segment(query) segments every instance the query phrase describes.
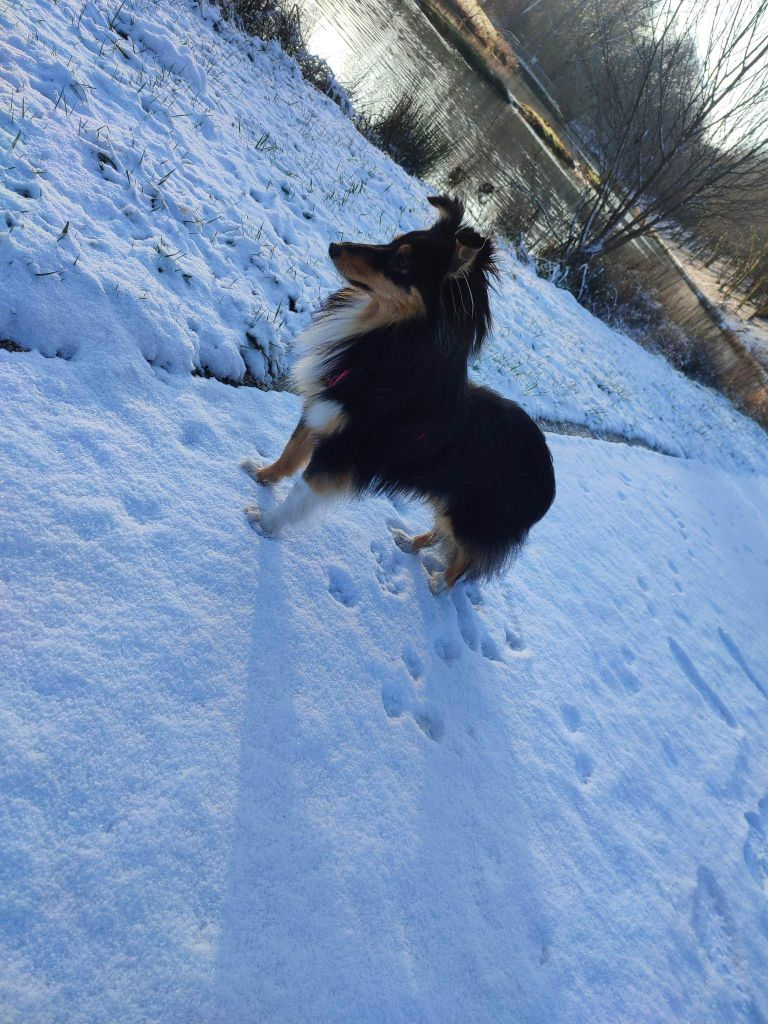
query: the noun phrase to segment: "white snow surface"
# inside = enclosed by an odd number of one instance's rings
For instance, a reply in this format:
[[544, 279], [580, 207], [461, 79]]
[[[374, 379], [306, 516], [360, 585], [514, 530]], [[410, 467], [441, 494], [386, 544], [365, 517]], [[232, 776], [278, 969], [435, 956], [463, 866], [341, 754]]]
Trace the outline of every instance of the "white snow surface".
[[381, 239], [429, 218], [425, 189], [369, 146], [331, 102], [304, 84], [281, 51], [242, 38], [195, 2], [31, 2], [0, 5], [0, 336], [33, 352], [0, 352], [0, 879], [0, 1020], [5, 1024], [519, 1024], [757, 1024], [768, 1021], [768, 477], [765, 435], [718, 396], [687, 381], [506, 255], [495, 305], [496, 329], [475, 373], [538, 414], [622, 433], [683, 457], [594, 440], [551, 435], [559, 498], [506, 578], [432, 598], [422, 561], [393, 545], [390, 527], [425, 528], [425, 510], [380, 498], [332, 507], [324, 518], [269, 541], [248, 528], [241, 507], [256, 498], [265, 510], [288, 492], [259, 490], [237, 466], [244, 454], [267, 460], [278, 454], [299, 414], [298, 398], [191, 376], [193, 367], [232, 379], [281, 373], [314, 304], [336, 282], [323, 254], [333, 237]]

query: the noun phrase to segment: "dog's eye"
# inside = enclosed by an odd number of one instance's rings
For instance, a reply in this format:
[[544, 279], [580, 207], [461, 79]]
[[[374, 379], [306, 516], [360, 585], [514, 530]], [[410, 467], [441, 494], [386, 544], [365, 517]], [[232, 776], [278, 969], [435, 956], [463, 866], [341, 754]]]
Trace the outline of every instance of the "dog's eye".
[[404, 275], [408, 273], [409, 269], [409, 261], [408, 256], [402, 253], [395, 254], [392, 264], [393, 270], [400, 275]]

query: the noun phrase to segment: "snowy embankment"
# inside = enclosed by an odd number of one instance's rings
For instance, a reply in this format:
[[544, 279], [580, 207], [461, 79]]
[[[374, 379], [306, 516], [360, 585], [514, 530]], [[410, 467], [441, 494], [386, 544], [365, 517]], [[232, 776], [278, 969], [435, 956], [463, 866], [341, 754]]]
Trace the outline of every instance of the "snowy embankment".
[[[244, 38], [219, 19], [214, 7], [203, 21], [193, 4], [64, 0], [54, 5], [42, 2], [5, 6], [0, 37], [0, 145], [4, 154], [0, 231], [1, 303], [0, 338], [112, 374], [116, 363], [176, 375], [198, 370], [229, 380], [276, 377], [287, 367], [286, 346], [305, 327], [318, 300], [339, 284], [327, 257], [328, 242], [339, 237], [380, 241], [423, 224], [433, 211], [424, 202], [428, 191], [365, 141], [331, 101], [305, 85], [296, 66], [274, 45]], [[768, 463], [764, 432], [735, 413], [725, 399], [682, 378], [662, 361], [591, 317], [567, 293], [553, 288], [507, 254], [494, 306], [495, 330], [476, 374], [525, 404], [534, 414], [636, 438], [668, 452], [754, 467]]]
[[241, 39], [191, 3], [38, 3], [0, 7], [1, 145], [0, 336], [34, 352], [0, 352], [0, 596], [2, 755], [0, 1019], [18, 1024], [230, 1024], [314, 1022], [608, 1024], [755, 1022], [768, 1020], [768, 630], [765, 435], [726, 404], [591, 318], [570, 299], [508, 258], [495, 308], [497, 329], [477, 372], [537, 413], [633, 434], [689, 459], [583, 439], [552, 437], [559, 498], [512, 574], [499, 583], [431, 598], [421, 562], [394, 547], [387, 527], [425, 525], [424, 511], [378, 499], [334, 509], [326, 519], [273, 543], [249, 531], [240, 511], [255, 489], [237, 467], [242, 454], [276, 455], [299, 414], [297, 398], [190, 376], [193, 367], [231, 379], [287, 366], [283, 345], [308, 322], [310, 306], [335, 282], [323, 255], [331, 237], [381, 238], [428, 217], [424, 189], [369, 147], [330, 102], [306, 86], [280, 52]]

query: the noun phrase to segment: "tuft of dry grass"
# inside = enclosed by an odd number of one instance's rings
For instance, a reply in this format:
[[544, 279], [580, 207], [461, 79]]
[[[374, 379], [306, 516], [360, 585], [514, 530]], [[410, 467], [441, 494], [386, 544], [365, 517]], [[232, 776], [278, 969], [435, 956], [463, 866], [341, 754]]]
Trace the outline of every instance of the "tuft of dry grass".
[[8, 339], [0, 338], [0, 349], [14, 353], [25, 353], [29, 350]]
[[436, 121], [433, 112], [420, 101], [412, 91], [403, 94], [380, 113], [359, 113], [355, 120], [358, 130], [370, 141], [389, 155], [410, 174], [423, 178], [436, 170], [448, 157], [452, 150], [452, 145]]

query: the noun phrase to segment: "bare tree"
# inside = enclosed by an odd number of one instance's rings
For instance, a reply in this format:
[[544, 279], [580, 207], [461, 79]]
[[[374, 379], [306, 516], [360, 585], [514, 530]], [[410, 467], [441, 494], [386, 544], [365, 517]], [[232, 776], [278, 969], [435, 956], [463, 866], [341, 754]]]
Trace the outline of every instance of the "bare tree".
[[[566, 231], [557, 241], [552, 254], [569, 265], [582, 265], [616, 250], [688, 211], [705, 209], [714, 216], [727, 216], [727, 206], [744, 205], [754, 191], [765, 190], [768, 146], [768, 0], [658, 0], [638, 27], [633, 0], [595, 0], [600, 26], [594, 47], [582, 57], [593, 104], [588, 143], [600, 183], [584, 191]], [[628, 43], [621, 60], [616, 57], [617, 18], [627, 8], [623, 26]]]
[[[606, 16], [611, 16], [611, 8], [600, 0], [482, 0], [482, 5], [498, 29], [509, 41], [513, 49], [524, 57], [524, 66], [530, 68], [531, 63], [544, 72], [552, 87], [550, 91], [568, 121], [577, 121], [589, 113], [590, 91], [584, 68], [584, 57], [595, 50]], [[621, 60], [630, 43], [627, 38], [628, 31], [640, 28], [655, 0], [636, 0], [623, 8], [618, 0], [620, 10], [616, 11], [610, 36], [606, 37], [612, 60]]]

